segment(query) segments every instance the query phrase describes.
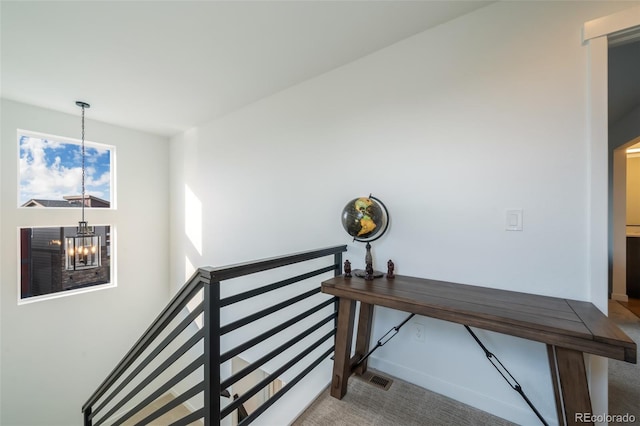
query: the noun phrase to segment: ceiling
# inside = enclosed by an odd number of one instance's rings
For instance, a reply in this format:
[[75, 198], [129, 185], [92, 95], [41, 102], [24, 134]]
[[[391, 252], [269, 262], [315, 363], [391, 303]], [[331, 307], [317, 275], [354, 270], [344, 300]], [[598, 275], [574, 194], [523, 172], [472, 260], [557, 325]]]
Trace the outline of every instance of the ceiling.
[[[418, 33], [487, 5], [492, 1], [298, 1], [91, 1], [0, 1], [0, 97], [77, 115], [76, 100], [83, 100], [93, 105], [87, 113], [88, 118], [164, 136], [170, 136], [229, 113], [270, 95], [336, 68]], [[640, 102], [640, 41], [610, 48], [610, 88], [609, 120], [613, 124]]]
[[76, 99], [91, 103], [87, 118], [161, 135], [170, 136], [229, 113], [265, 97], [331, 70], [432, 27], [487, 5], [489, 1], [169, 1], [1, 1], [0, 6], [1, 22], [0, 95], [4, 98], [77, 115]]

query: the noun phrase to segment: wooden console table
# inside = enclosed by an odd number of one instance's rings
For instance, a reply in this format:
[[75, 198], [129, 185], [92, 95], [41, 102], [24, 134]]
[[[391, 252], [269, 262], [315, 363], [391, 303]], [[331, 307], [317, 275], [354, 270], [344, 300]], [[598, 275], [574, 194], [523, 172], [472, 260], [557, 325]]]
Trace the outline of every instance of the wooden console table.
[[[547, 347], [558, 416], [559, 424], [577, 424], [575, 413], [592, 413], [583, 353], [588, 353], [636, 364], [637, 345], [597, 308], [592, 303], [404, 276], [397, 276], [393, 279], [381, 278], [370, 281], [355, 277], [349, 278], [339, 276], [322, 282], [322, 291], [339, 297], [339, 307], [331, 395], [340, 399], [346, 394], [348, 377], [354, 372], [360, 375], [366, 371], [366, 361], [355, 367], [357, 363], [369, 350], [373, 306], [377, 305], [545, 343]], [[361, 301], [357, 333], [355, 353], [351, 358], [351, 353], [356, 301]]]

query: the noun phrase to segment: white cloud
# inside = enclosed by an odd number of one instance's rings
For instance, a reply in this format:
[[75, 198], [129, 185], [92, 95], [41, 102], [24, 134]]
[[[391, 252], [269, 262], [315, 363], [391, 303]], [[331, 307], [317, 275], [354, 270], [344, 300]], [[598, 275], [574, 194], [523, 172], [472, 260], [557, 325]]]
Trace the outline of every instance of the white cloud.
[[[80, 166], [74, 166], [67, 164], [58, 155], [48, 164], [46, 156], [47, 149], [61, 148], [66, 145], [58, 141], [33, 137], [22, 137], [21, 142], [21, 156], [19, 161], [20, 177], [20, 205], [31, 199], [53, 199], [62, 200], [65, 195], [81, 195], [82, 170]], [[95, 167], [86, 167], [85, 183], [86, 187], [92, 186], [92, 194], [108, 199], [108, 185], [110, 181], [109, 173], [104, 173], [94, 180]], [[76, 160], [80, 159], [80, 150], [73, 150], [73, 155]]]
[[110, 174], [109, 172], [105, 172], [100, 176], [96, 179], [93, 179], [93, 173], [92, 173], [90, 178], [86, 184], [88, 186], [102, 186], [110, 183]]

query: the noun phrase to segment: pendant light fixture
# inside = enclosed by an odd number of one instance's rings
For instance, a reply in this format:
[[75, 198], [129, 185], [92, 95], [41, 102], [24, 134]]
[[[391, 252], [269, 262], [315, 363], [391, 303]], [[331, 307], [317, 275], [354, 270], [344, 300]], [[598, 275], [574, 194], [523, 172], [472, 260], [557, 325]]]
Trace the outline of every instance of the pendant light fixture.
[[101, 267], [101, 239], [99, 235], [95, 235], [94, 228], [89, 226], [85, 220], [85, 130], [85, 109], [91, 107], [87, 102], [77, 101], [76, 105], [82, 108], [82, 139], [81, 148], [82, 152], [81, 156], [82, 160], [82, 195], [81, 200], [82, 218], [79, 222], [76, 236], [65, 237], [66, 261], [66, 270], [80, 270]]

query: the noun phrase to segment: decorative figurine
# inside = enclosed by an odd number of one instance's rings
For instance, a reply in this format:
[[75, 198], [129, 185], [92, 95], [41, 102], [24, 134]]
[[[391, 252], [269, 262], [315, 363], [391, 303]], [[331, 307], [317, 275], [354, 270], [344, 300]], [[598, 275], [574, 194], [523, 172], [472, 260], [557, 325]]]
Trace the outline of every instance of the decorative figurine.
[[373, 280], [374, 278], [374, 270], [371, 262], [367, 262], [366, 264], [364, 280]]
[[351, 273], [351, 264], [349, 260], [345, 260], [344, 265], [344, 274], [345, 278], [349, 278], [352, 276]]
[[395, 277], [394, 272], [395, 266], [392, 260], [389, 260], [387, 264], [388, 268], [387, 273], [387, 278], [391, 279]]

